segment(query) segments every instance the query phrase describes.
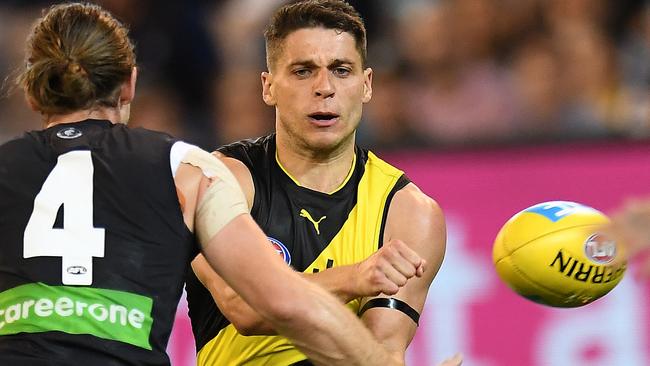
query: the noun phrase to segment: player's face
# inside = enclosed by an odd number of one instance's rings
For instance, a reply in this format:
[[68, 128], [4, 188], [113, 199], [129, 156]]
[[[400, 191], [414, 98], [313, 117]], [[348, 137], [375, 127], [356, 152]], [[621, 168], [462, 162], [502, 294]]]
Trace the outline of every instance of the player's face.
[[287, 36], [271, 73], [263, 73], [264, 100], [268, 104], [276, 107], [276, 128], [278, 135], [283, 135], [299, 147], [317, 151], [333, 151], [354, 142], [354, 133], [360, 121], [362, 113], [362, 105], [371, 99], [372, 69], [363, 69], [360, 52], [356, 49], [354, 37], [350, 34], [331, 29], [319, 28], [299, 29]]

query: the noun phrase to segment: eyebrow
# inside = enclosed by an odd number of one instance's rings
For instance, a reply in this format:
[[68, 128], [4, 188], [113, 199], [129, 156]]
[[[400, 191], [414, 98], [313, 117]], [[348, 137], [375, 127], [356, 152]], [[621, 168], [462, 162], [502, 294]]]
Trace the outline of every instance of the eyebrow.
[[330, 67], [337, 67], [343, 65], [355, 65], [355, 62], [351, 60], [347, 59], [335, 59], [331, 64], [330, 62]]
[[[298, 60], [289, 64], [289, 68], [291, 68], [297, 66], [303, 66], [311, 68], [313, 68], [317, 67], [316, 63], [314, 61], [310, 60]], [[327, 65], [328, 68], [341, 66], [346, 64], [351, 65], [355, 65], [354, 61], [347, 59], [335, 59]]]

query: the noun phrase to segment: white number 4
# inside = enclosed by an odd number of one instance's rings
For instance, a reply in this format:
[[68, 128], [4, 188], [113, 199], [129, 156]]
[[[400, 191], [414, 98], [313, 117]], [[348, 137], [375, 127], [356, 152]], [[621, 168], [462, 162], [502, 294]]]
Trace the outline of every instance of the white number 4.
[[[93, 257], [104, 257], [105, 235], [104, 228], [93, 228], [93, 176], [94, 170], [90, 151], [72, 151], [59, 156], [57, 164], [50, 173], [34, 201], [34, 207], [24, 233], [24, 258], [43, 256], [62, 257], [62, 283], [66, 285], [91, 285], [93, 278]], [[63, 205], [63, 228], [53, 228], [60, 206]]]

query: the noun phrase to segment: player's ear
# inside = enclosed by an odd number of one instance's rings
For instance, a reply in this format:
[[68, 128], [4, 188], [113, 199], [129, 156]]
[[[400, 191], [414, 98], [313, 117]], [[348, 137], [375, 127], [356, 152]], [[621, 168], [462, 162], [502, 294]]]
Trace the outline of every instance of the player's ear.
[[137, 76], [138, 72], [136, 67], [133, 67], [130, 77], [122, 84], [120, 92], [120, 105], [126, 105], [131, 103], [135, 96], [135, 88], [137, 80]]
[[262, 92], [262, 96], [265, 103], [270, 106], [276, 106], [276, 100], [273, 91], [273, 74], [269, 72], [261, 72]]
[[372, 96], [372, 86], [373, 70], [370, 68], [366, 68], [364, 71], [364, 92], [362, 100], [363, 103], [367, 103], [371, 100]]
[[29, 93], [25, 92], [25, 99], [28, 105], [32, 111], [37, 112], [41, 112], [38, 106], [38, 104], [35, 100]]

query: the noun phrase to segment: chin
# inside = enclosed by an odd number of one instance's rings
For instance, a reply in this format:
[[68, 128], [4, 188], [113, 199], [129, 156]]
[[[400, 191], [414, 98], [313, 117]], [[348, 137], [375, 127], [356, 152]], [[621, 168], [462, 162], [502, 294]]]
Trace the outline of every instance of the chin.
[[350, 135], [348, 134], [344, 135], [339, 132], [319, 132], [306, 139], [306, 141], [311, 149], [315, 150], [324, 151], [331, 151], [335, 150], [345, 143]]

